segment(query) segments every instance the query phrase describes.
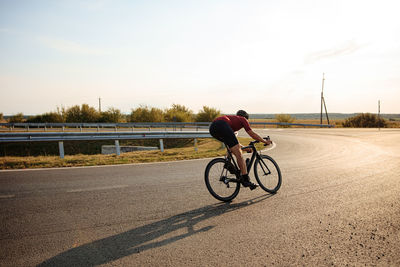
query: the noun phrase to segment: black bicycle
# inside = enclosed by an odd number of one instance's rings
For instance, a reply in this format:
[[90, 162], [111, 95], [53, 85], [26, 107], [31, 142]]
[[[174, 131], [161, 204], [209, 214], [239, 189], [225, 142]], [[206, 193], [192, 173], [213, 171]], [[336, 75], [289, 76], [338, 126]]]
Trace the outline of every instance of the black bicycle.
[[[213, 197], [222, 201], [228, 202], [235, 198], [239, 193], [241, 182], [240, 170], [227, 146], [227, 155], [223, 158], [215, 158], [209, 162], [205, 170], [205, 181], [207, 188]], [[251, 141], [248, 146], [242, 147], [242, 151], [250, 148], [252, 150], [252, 154], [251, 158], [246, 160], [247, 170], [249, 174], [254, 162], [254, 175], [260, 187], [268, 193], [274, 194], [280, 189], [282, 177], [280, 169], [277, 163], [270, 156], [261, 154], [261, 151], [257, 151], [255, 144], [260, 142], [258, 141]], [[269, 136], [263, 139], [269, 140]]]

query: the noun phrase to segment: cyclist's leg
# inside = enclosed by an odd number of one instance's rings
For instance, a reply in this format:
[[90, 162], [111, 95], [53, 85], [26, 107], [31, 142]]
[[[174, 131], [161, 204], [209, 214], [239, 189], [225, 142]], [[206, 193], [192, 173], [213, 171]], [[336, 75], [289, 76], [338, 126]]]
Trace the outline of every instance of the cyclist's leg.
[[[235, 156], [240, 169], [241, 175], [247, 175], [247, 170], [245, 162], [241, 151], [239, 142], [235, 134], [229, 125], [224, 121], [218, 121], [219, 124], [217, 128], [218, 134], [218, 136], [222, 137], [223, 141], [227, 145], [229, 149]], [[211, 134], [211, 129], [210, 132]]]
[[234, 154], [237, 160], [239, 167], [241, 171], [241, 182], [243, 186], [248, 187], [252, 190], [256, 188], [256, 185], [250, 182], [250, 179], [248, 175], [247, 170], [246, 164], [241, 151], [240, 144], [238, 144], [230, 148], [232, 153]]
[[232, 134], [226, 142], [228, 145], [231, 151], [235, 156], [237, 160], [237, 162], [241, 171], [241, 182], [243, 186], [248, 187], [252, 190], [256, 188], [258, 186], [257, 185], [250, 182], [250, 179], [247, 172], [247, 169], [245, 161], [242, 155], [242, 153], [240, 145], [232, 130]]
[[241, 172], [241, 175], [247, 175], [247, 169], [244, 158], [243, 158], [239, 143], [237, 144], [232, 147], [230, 147], [231, 152], [235, 155], [238, 164]]

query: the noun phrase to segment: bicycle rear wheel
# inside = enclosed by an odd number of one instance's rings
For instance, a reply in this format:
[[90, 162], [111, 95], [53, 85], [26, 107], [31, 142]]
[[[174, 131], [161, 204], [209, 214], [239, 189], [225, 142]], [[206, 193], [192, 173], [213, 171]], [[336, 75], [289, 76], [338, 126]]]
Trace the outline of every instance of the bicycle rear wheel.
[[276, 193], [279, 189], [281, 185], [281, 172], [279, 167], [275, 161], [270, 157], [266, 155], [261, 155], [261, 158], [257, 158], [254, 164], [254, 174], [257, 181], [262, 189], [270, 193]]
[[226, 160], [222, 158], [216, 158], [209, 162], [206, 168], [205, 173], [205, 182], [208, 190], [212, 196], [221, 201], [228, 202], [235, 198], [238, 194], [240, 189], [240, 183], [237, 182], [236, 175], [231, 173], [224, 167]]

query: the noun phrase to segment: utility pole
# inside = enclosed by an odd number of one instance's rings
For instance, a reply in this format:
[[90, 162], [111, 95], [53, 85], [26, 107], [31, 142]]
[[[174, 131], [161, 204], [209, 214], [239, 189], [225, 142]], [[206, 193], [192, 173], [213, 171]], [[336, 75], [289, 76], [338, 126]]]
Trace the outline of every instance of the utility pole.
[[380, 130], [380, 100], [378, 100], [378, 120], [379, 132]]
[[323, 96], [324, 82], [325, 78], [324, 77], [324, 72], [323, 74], [322, 84], [321, 99], [321, 103], [320, 118], [320, 124], [322, 124], [322, 120], [323, 104]]
[[324, 79], [324, 72], [323, 74], [322, 84], [321, 99], [321, 105], [320, 120], [320, 124], [322, 124], [323, 108], [324, 106], [327, 119], [329, 125], [329, 122], [330, 124], [329, 119], [327, 109], [323, 94], [324, 86], [325, 77]]
[[98, 98], [99, 102], [99, 113], [101, 113], [101, 98], [100, 97]]

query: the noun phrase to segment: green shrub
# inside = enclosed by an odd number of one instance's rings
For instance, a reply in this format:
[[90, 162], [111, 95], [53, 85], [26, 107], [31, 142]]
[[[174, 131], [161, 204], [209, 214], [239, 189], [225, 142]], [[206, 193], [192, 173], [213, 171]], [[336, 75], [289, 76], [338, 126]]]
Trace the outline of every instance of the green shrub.
[[8, 122], [11, 123], [21, 123], [25, 122], [25, 119], [23, 113], [18, 113], [14, 115], [9, 118]]
[[[283, 123], [293, 123], [295, 120], [296, 119], [292, 117], [288, 114], [278, 114], [274, 116], [276, 117], [274, 118], [278, 121], [276, 122]], [[280, 125], [282, 126], [278, 126], [281, 127], [290, 127], [290, 125]]]
[[372, 128], [385, 127], [387, 126], [387, 122], [382, 118], [378, 118], [377, 114], [363, 113], [347, 119], [342, 123], [343, 127], [347, 127], [366, 128]]
[[118, 109], [113, 108], [109, 108], [107, 111], [103, 112], [101, 112], [100, 117], [98, 122], [107, 123], [115, 123], [122, 122], [123, 118], [123, 116], [120, 110]]
[[100, 118], [100, 114], [99, 113], [95, 108], [91, 107], [87, 104], [82, 104], [82, 106], [76, 105], [67, 109], [65, 113], [67, 123], [91, 123], [98, 122]]
[[165, 110], [164, 117], [166, 122], [192, 122], [194, 119], [194, 115], [192, 111], [183, 105], [175, 104], [173, 104], [171, 108]]
[[26, 122], [31, 123], [60, 123], [64, 122], [64, 118], [63, 118], [62, 114], [55, 112], [48, 112], [50, 113], [45, 113], [41, 115], [37, 115], [32, 117], [29, 117], [26, 121]]
[[132, 109], [131, 113], [127, 119], [131, 122], [163, 122], [164, 120], [164, 114], [162, 110], [157, 108], [150, 108], [147, 106], [141, 106], [135, 109]]
[[203, 109], [199, 111], [199, 112], [196, 116], [196, 121], [199, 122], [210, 122], [221, 115], [221, 114], [220, 110], [206, 106], [203, 106]]

